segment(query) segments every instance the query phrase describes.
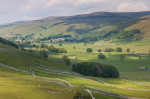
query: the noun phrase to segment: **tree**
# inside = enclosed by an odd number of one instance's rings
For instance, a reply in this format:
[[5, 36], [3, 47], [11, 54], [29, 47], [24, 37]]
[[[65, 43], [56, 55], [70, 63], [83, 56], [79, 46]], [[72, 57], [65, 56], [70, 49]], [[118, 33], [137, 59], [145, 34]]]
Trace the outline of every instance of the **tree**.
[[73, 96], [74, 94], [73, 99], [90, 99], [91, 97], [90, 96], [86, 94], [85, 89], [86, 89], [84, 85], [81, 85], [81, 86], [73, 88]]
[[62, 43], [60, 43], [59, 46], [62, 46]]
[[104, 59], [102, 60], [106, 59], [106, 56], [101, 53], [99, 55], [98, 53], [98, 58], [100, 59]]
[[92, 48], [87, 48], [86, 52], [88, 53], [92, 53]]
[[72, 65], [72, 71], [74, 71], [84, 75], [87, 76], [101, 77], [108, 78], [118, 78], [119, 77], [119, 73], [117, 69], [115, 69], [117, 68], [111, 65], [97, 63], [91, 62], [83, 62], [81, 63], [76, 63]]
[[59, 42], [62, 43], [62, 40], [60, 38]]
[[104, 52], [111, 52], [116, 51], [112, 48], [106, 48], [105, 47]]
[[76, 49], [76, 47], [73, 47], [73, 49]]
[[48, 58], [48, 52], [44, 50], [42, 51], [40, 51], [40, 55], [46, 58]]
[[67, 65], [71, 65], [71, 62], [68, 56], [64, 55], [62, 58]]
[[100, 52], [103, 50], [99, 49], [96, 51]]
[[120, 55], [120, 60], [123, 62], [125, 58], [125, 55]]
[[116, 50], [116, 52], [122, 52], [122, 48], [121, 47], [117, 47]]
[[130, 48], [127, 48], [126, 52], [130, 52]]

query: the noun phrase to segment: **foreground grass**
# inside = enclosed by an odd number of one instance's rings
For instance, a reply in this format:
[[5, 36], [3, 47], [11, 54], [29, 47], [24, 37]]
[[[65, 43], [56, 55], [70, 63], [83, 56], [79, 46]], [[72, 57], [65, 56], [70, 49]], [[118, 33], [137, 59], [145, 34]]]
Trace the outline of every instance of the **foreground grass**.
[[31, 75], [27, 75], [23, 73], [18, 72], [11, 70], [8, 69], [0, 66], [0, 98], [3, 99], [36, 99], [71, 99], [73, 96], [71, 89], [67, 89], [64, 87], [60, 85], [52, 83], [41, 81], [37, 79], [32, 77]]

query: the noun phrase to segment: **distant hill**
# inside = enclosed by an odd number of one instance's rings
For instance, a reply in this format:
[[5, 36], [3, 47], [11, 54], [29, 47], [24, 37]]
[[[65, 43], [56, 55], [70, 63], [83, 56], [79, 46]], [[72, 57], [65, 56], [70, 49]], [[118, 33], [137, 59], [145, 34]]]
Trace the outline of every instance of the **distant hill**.
[[[45, 38], [49, 38], [53, 37], [60, 38], [71, 37], [71, 39], [74, 39], [80, 41], [84, 41], [88, 40], [95, 41], [93, 40], [104, 39], [106, 36], [105, 35], [109, 34], [110, 31], [115, 29], [120, 30], [122, 30], [134, 25], [135, 24], [136, 24], [141, 20], [145, 20], [148, 18], [144, 18], [145, 16], [150, 15], [150, 11], [146, 11], [148, 12], [97, 12], [89, 14], [76, 15], [74, 16], [48, 17], [42, 19], [31, 21], [23, 21], [5, 25], [1, 25], [0, 28], [0, 36], [10, 38], [14, 37], [36, 38], [40, 38], [44, 39]], [[149, 39], [150, 38], [144, 37], [141, 38], [145, 39]], [[145, 36], [145, 32], [143, 32], [142, 36]], [[143, 28], [138, 28], [141, 29]]]

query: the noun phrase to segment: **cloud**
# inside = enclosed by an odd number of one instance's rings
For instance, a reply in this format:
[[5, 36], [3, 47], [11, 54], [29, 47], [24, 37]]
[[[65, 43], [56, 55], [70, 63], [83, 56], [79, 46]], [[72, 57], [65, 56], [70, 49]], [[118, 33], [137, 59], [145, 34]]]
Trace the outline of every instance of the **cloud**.
[[34, 10], [38, 8], [42, 8], [43, 6], [48, 0], [28, 0], [27, 3], [28, 4], [24, 4], [26, 5], [20, 7], [19, 9], [24, 12], [29, 12]]
[[126, 1], [124, 2], [119, 5], [117, 10], [121, 12], [133, 12], [144, 11], [148, 10], [148, 7], [146, 6], [147, 5], [142, 2], [134, 2], [130, 1]]

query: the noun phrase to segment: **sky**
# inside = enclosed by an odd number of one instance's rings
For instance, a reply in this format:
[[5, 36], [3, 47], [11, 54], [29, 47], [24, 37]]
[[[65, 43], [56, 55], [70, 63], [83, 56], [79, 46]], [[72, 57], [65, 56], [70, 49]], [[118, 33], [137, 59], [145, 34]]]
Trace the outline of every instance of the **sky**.
[[146, 11], [150, 11], [150, 0], [0, 0], [0, 24], [4, 24], [19, 21], [30, 20], [34, 20], [39, 19], [44, 17], [53, 16], [68, 16], [73, 15], [90, 13], [95, 12], [133, 12]]

